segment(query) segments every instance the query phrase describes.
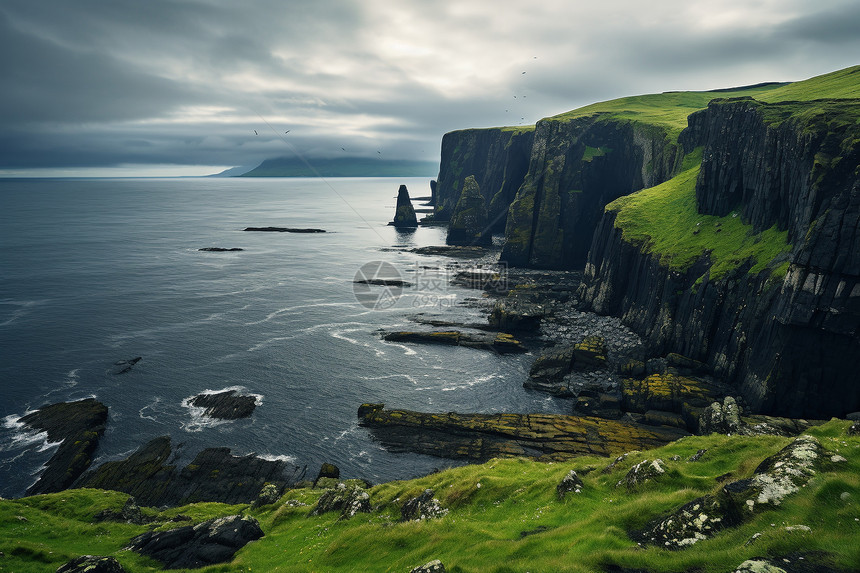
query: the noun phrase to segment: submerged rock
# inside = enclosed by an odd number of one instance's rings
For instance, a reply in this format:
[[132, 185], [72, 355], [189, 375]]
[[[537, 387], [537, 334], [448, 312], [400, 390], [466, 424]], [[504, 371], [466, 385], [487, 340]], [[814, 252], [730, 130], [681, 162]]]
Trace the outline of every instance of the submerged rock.
[[75, 481], [91, 464], [93, 455], [106, 428], [108, 413], [107, 407], [93, 398], [89, 398], [74, 402], [66, 402], [43, 406], [36, 411], [17, 420], [35, 430], [47, 432], [48, 442], [61, 442], [55, 453], [45, 465], [45, 469], [38, 481], [27, 489], [27, 495], [32, 495], [62, 491], [72, 485]]
[[391, 225], [397, 228], [417, 228], [418, 224], [416, 214], [411, 202], [406, 185], [400, 185], [398, 192], [395, 216]]
[[206, 393], [195, 396], [189, 403], [194, 407], [205, 408], [203, 415], [207, 417], [228, 420], [233, 420], [248, 417], [252, 414], [256, 406], [256, 397], [237, 394], [236, 390], [226, 390], [226, 391], [215, 393]]
[[128, 548], [160, 562], [168, 569], [188, 568], [192, 569], [230, 561], [235, 553], [248, 543], [265, 536], [255, 517], [235, 515], [209, 520], [194, 526], [186, 526], [165, 531], [154, 532], [150, 531], [132, 539]]
[[212, 247], [199, 248], [198, 251], [205, 252], [239, 252], [245, 249], [234, 247], [235, 248]]
[[383, 340], [391, 342], [418, 343], [457, 346], [462, 346], [496, 352], [501, 354], [526, 352], [527, 348], [510, 334], [504, 333], [469, 333], [456, 330], [448, 331], [406, 331], [384, 332], [382, 336]]
[[417, 254], [435, 256], [447, 256], [455, 258], [476, 259], [487, 256], [491, 251], [485, 247], [477, 245], [447, 245], [445, 246], [430, 246], [415, 248], [408, 251]]
[[461, 193], [450, 219], [446, 243], [450, 245], [488, 245], [492, 243], [491, 230], [488, 225], [488, 216], [486, 206], [478, 184], [474, 176], [470, 174], [464, 181]]
[[126, 373], [130, 371], [134, 365], [138, 363], [143, 358], [139, 356], [131, 359], [126, 359], [120, 360], [114, 363], [115, 368], [112, 370], [112, 374], [117, 375]]

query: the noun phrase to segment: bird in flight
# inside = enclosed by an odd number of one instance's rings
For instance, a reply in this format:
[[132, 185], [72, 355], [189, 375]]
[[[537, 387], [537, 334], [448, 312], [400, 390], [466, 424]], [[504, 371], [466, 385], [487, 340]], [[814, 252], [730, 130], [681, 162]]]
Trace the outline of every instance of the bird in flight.
[[258, 135], [257, 131], [255, 129], [254, 131], [255, 135]]
[[284, 132], [286, 133], [284, 134], [288, 134], [291, 130], [288, 130]]

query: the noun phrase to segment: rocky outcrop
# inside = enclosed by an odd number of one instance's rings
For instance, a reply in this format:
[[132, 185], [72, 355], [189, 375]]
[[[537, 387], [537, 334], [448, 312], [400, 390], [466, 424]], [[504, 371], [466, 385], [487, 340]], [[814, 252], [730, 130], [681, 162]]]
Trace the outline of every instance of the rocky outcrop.
[[446, 133], [443, 137], [441, 147], [441, 164], [434, 197], [436, 209], [436, 219], [449, 220], [460, 195], [465, 179], [470, 175], [474, 177], [480, 189], [488, 212], [490, 228], [494, 231], [504, 231], [508, 208], [523, 180], [528, 169], [534, 129], [530, 127], [517, 128], [468, 129]]
[[48, 442], [61, 443], [47, 464], [38, 481], [27, 490], [27, 495], [32, 495], [62, 491], [72, 485], [75, 481], [91, 464], [93, 455], [106, 428], [108, 408], [91, 397], [80, 401], [59, 403], [45, 406], [17, 420], [38, 431], [46, 432]]
[[488, 223], [488, 213], [478, 183], [472, 174], [465, 179], [460, 196], [452, 212], [445, 241], [449, 245], [490, 245], [492, 241], [492, 231]]
[[526, 346], [508, 333], [501, 333], [465, 332], [457, 330], [449, 330], [447, 331], [404, 331], [384, 332], [381, 337], [387, 342], [410, 343], [461, 346], [494, 352], [503, 354], [527, 352]]
[[437, 559], [429, 562], [423, 565], [413, 568], [409, 573], [446, 573], [446, 569], [441, 561]]
[[234, 457], [227, 448], [211, 448], [203, 450], [186, 466], [180, 469], [168, 463], [174, 454], [169, 436], [153, 439], [125, 460], [107, 462], [84, 475], [75, 486], [121, 491], [134, 496], [137, 502], [145, 506], [173, 506], [204, 501], [214, 501], [231, 504], [255, 502], [265, 484], [273, 484], [280, 494], [300, 478], [301, 469], [282, 461], [270, 461], [251, 455]]
[[418, 224], [416, 214], [411, 201], [406, 185], [400, 185], [398, 192], [395, 215], [392, 224], [394, 227], [402, 229], [411, 228], [417, 228]]
[[359, 408], [358, 415], [360, 424], [371, 429], [374, 436], [391, 451], [398, 452], [408, 451], [455, 459], [467, 459], [483, 461], [496, 457], [524, 456], [550, 460], [562, 460], [581, 455], [595, 455], [608, 456], [636, 449], [646, 449], [659, 446], [689, 434], [677, 428], [647, 426], [629, 422], [597, 418], [544, 414], [483, 414], [423, 413], [405, 410], [386, 410], [383, 404], [364, 404]]
[[569, 492], [579, 494], [585, 486], [575, 470], [570, 470], [556, 487], [556, 495], [559, 500], [563, 500]]
[[128, 548], [162, 563], [166, 569], [192, 569], [231, 561], [234, 554], [248, 543], [265, 536], [256, 519], [249, 516], [234, 515], [210, 520], [193, 526], [187, 526], [159, 532], [150, 531], [132, 539]]
[[645, 128], [633, 123], [606, 119], [601, 113], [575, 119], [547, 118], [537, 123], [526, 176], [510, 206], [501, 260], [510, 265], [552, 269], [577, 268], [585, 262], [594, 230], [601, 218], [604, 206], [613, 199], [669, 179], [680, 165], [681, 149], [664, 129], [652, 126]]
[[724, 528], [737, 526], [759, 512], [779, 506], [786, 497], [798, 491], [813, 477], [823, 461], [825, 453], [816, 438], [806, 435], [797, 438], [790, 444], [760, 464], [751, 478], [735, 481], [726, 485], [716, 494], [703, 496], [686, 504], [667, 517], [659, 519], [635, 537], [642, 542], [672, 549], [685, 547], [712, 536]]
[[106, 556], [101, 556], [85, 555], [72, 560], [57, 569], [56, 573], [125, 573], [125, 569], [121, 565], [114, 557]]
[[330, 512], [340, 512], [339, 520], [348, 520], [359, 512], [366, 513], [371, 513], [370, 498], [366, 490], [355, 485], [348, 485], [342, 482], [335, 487], [325, 491], [308, 516], [318, 516]]
[[421, 494], [406, 501], [401, 508], [401, 521], [416, 521], [439, 518], [447, 514], [448, 510], [441, 506], [440, 501], [434, 497], [435, 493], [432, 489], [425, 489]]
[[315, 228], [302, 228], [280, 227], [275, 227], [271, 226], [269, 227], [248, 227], [244, 229], [244, 231], [259, 232], [276, 232], [299, 233], [325, 233], [327, 230]]
[[205, 409], [203, 415], [207, 417], [226, 420], [233, 420], [248, 417], [253, 413], [257, 404], [257, 397], [238, 394], [236, 390], [227, 390], [216, 393], [203, 393], [193, 397], [189, 402], [191, 406]]
[[680, 140], [686, 152], [703, 148], [702, 166], [694, 188], [699, 211], [716, 216], [739, 216], [757, 232], [775, 226], [786, 231], [792, 251], [762, 270], [752, 271], [753, 263], [745, 259], [719, 277], [710, 276], [710, 252], [704, 251], [698, 261], [684, 270], [673, 269], [646, 245], [626, 241], [615, 210], [607, 210], [595, 233], [579, 296], [589, 310], [623, 317], [624, 322], [644, 338], [652, 355], [676, 352], [707, 364], [716, 376], [735, 385], [754, 411], [796, 417], [830, 417], [860, 408], [860, 386], [856, 385], [853, 362], [844, 358], [860, 353], [860, 253], [860, 172], [860, 129], [854, 120], [860, 113], [857, 100], [798, 102], [765, 104], [748, 99], [713, 101], [707, 109], [692, 114]]

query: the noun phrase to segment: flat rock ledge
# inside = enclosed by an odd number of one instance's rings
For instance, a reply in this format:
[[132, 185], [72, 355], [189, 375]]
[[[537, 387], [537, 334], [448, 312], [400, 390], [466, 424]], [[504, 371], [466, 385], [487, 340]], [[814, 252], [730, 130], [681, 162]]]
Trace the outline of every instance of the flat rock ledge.
[[210, 520], [193, 526], [187, 526], [159, 532], [149, 531], [133, 539], [127, 548], [161, 562], [167, 569], [187, 568], [192, 569], [230, 561], [235, 553], [249, 542], [261, 538], [264, 534], [256, 519], [249, 516], [233, 515]]
[[327, 230], [315, 228], [302, 228], [280, 227], [248, 227], [244, 229], [244, 231], [259, 232], [276, 232], [299, 233], [325, 233]]
[[632, 536], [641, 543], [662, 546], [669, 549], [680, 549], [712, 536], [722, 529], [739, 525], [756, 513], [779, 506], [786, 497], [798, 491], [814, 476], [825, 457], [825, 452], [816, 438], [808, 435], [796, 437], [788, 446], [766, 459], [756, 468], [752, 477], [732, 482], [722, 487], [717, 494], [703, 496], [684, 505], [665, 518], [659, 519], [643, 531]]
[[47, 464], [44, 471], [37, 482], [27, 490], [27, 496], [61, 491], [71, 486], [75, 481], [91, 464], [93, 455], [106, 428], [108, 410], [106, 406], [91, 397], [77, 402], [66, 402], [43, 406], [36, 411], [17, 420], [35, 430], [46, 432], [49, 442], [62, 442]]
[[491, 351], [502, 354], [515, 353], [523, 353], [528, 351], [527, 347], [512, 335], [507, 333], [487, 333], [483, 332], [469, 333], [458, 330], [447, 330], [443, 331], [404, 331], [382, 332], [382, 339], [388, 342], [429, 344], [459, 346]]
[[381, 404], [362, 404], [358, 411], [360, 425], [370, 429], [374, 436], [388, 449], [395, 452], [414, 452], [447, 458], [483, 461], [497, 457], [530, 457], [543, 460], [563, 460], [582, 455], [612, 456], [631, 450], [642, 450], [660, 446], [691, 434], [677, 428], [641, 425], [631, 422], [598, 418], [547, 414], [484, 414], [424, 413], [405, 410], [388, 410]]

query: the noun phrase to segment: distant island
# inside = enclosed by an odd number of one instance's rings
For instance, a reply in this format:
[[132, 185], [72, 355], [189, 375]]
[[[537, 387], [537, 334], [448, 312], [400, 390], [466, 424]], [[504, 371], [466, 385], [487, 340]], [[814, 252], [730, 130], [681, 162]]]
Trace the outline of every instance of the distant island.
[[433, 161], [403, 160], [395, 160], [354, 157], [318, 159], [309, 158], [305, 161], [297, 157], [281, 157], [266, 160], [254, 168], [232, 168], [215, 176], [238, 177], [434, 177], [438, 172], [438, 163]]

